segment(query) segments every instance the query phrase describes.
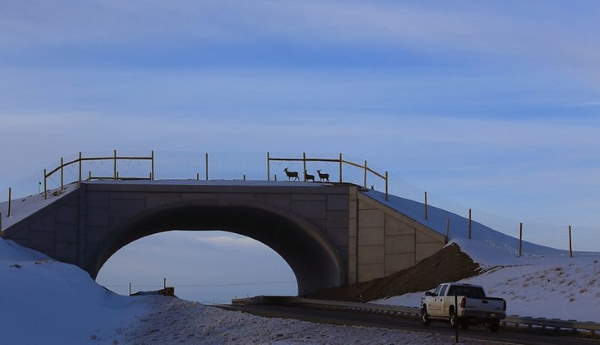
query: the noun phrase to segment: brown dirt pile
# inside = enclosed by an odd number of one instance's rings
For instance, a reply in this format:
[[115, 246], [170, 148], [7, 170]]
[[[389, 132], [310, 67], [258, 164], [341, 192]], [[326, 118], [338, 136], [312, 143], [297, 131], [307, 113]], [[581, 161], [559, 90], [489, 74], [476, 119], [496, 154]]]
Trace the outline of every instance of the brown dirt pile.
[[337, 288], [324, 289], [319, 291], [311, 297], [315, 298], [350, 301], [366, 301], [432, 289], [441, 283], [455, 281], [474, 276], [480, 274], [480, 267], [469, 256], [462, 252], [456, 243], [444, 248], [432, 256], [423, 260], [416, 265], [383, 278]]

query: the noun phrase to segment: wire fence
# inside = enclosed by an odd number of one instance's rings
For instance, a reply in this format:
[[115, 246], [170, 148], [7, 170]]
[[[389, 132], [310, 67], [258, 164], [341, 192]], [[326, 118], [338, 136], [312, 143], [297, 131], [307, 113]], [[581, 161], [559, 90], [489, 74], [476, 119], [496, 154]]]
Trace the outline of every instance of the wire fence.
[[[314, 156], [305, 153], [292, 155], [284, 152], [270, 152], [262, 155], [255, 152], [227, 153], [229, 152], [201, 153], [186, 151], [171, 151], [157, 154], [153, 151], [145, 154], [139, 152], [123, 154], [114, 149], [111, 154], [93, 153], [79, 153], [61, 158], [55, 168], [43, 171], [41, 180], [37, 182], [37, 191], [47, 197], [48, 190], [53, 188], [62, 189], [65, 184], [85, 180], [97, 180], [101, 179], [124, 180], [184, 179], [208, 180], [222, 179], [243, 181], [250, 180], [282, 181], [294, 180], [310, 182], [352, 183], [367, 189], [379, 190], [387, 195], [393, 194], [424, 203], [423, 217], [427, 218], [427, 210], [431, 207], [438, 207], [466, 217], [471, 209], [472, 220], [489, 226], [503, 233], [514, 237], [563, 249], [571, 249], [571, 256], [576, 243], [591, 246], [596, 237], [592, 226], [580, 226], [576, 228], [571, 224], [552, 224], [491, 213], [479, 208], [446, 199], [439, 195], [414, 186], [402, 180], [402, 167], [395, 166], [391, 174], [362, 159], [344, 154], [322, 154]], [[15, 192], [14, 188], [7, 188], [7, 202], [0, 205], [0, 230], [2, 230], [2, 218], [10, 217], [18, 205], [13, 200]], [[155, 171], [155, 167], [160, 167], [158, 175]], [[394, 175], [394, 184], [389, 183]]]

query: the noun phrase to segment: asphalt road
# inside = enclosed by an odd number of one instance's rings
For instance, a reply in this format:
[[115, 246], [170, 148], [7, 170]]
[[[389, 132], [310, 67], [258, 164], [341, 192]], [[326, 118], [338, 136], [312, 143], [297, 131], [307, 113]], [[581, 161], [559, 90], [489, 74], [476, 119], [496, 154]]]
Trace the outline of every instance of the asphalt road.
[[[429, 327], [422, 326], [418, 320], [396, 317], [388, 315], [369, 314], [354, 312], [329, 310], [298, 306], [276, 305], [246, 305], [242, 306], [222, 305], [218, 308], [245, 312], [261, 316], [294, 319], [313, 322], [329, 324], [374, 327], [436, 333], [453, 337], [454, 331], [447, 323], [434, 321]], [[491, 333], [487, 328], [479, 327], [472, 327], [468, 330], [460, 330], [460, 337], [475, 339], [514, 343], [518, 344], [545, 345], [557, 344], [580, 345], [600, 345], [600, 340], [552, 333], [551, 331], [544, 332], [540, 331], [534, 332], [509, 328], [502, 328], [496, 333]]]

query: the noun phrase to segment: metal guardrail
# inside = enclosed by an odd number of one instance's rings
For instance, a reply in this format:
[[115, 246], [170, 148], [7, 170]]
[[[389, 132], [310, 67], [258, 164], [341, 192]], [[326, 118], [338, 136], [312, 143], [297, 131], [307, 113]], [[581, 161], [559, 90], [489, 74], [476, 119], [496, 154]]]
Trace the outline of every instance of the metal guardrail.
[[[342, 310], [367, 313], [392, 315], [415, 319], [419, 317], [419, 309], [412, 307], [372, 304], [374, 303], [345, 302], [343, 301], [323, 300], [297, 297], [275, 296], [258, 296], [249, 298], [237, 299], [232, 300], [232, 305], [246, 305], [259, 304], [266, 305], [270, 304], [289, 305], [300, 305], [333, 310]], [[585, 334], [593, 336], [600, 336], [600, 323], [588, 321], [584, 322], [573, 320], [567, 320], [525, 317], [511, 315], [502, 320], [501, 324], [506, 327], [522, 328], [539, 330], [540, 329], [545, 330], [550, 329], [560, 332], [568, 331], [568, 332]]]
[[[71, 165], [78, 164], [78, 182], [82, 182], [83, 178], [82, 173], [83, 163], [87, 161], [113, 161], [113, 176], [111, 177], [92, 176], [90, 170], [88, 179], [109, 180], [154, 180], [154, 151], [152, 151], [150, 156], [117, 156], [117, 150], [114, 150], [112, 156], [98, 157], [84, 157], [80, 151], [77, 158], [67, 162], [61, 157], [59, 166], [48, 172], [45, 168], [43, 171], [43, 180], [44, 198], [47, 199], [47, 193], [48, 189], [47, 182], [50, 177], [55, 173], [60, 172], [60, 186], [61, 192], [64, 188], [64, 168], [65, 168]], [[151, 170], [148, 178], [144, 177], [119, 177], [119, 173], [117, 169], [117, 162], [121, 160], [145, 160], [151, 162]]]
[[266, 158], [267, 166], [267, 181], [271, 180], [271, 161], [290, 162], [303, 162], [303, 180], [306, 181], [307, 173], [307, 162], [324, 162], [337, 164], [339, 167], [339, 182], [343, 183], [343, 168], [344, 164], [358, 168], [363, 170], [363, 187], [367, 190], [367, 183], [368, 173], [369, 173], [383, 180], [385, 184], [385, 199], [388, 200], [389, 194], [388, 192], [389, 188], [389, 175], [388, 170], [381, 174], [368, 166], [368, 162], [365, 160], [363, 165], [350, 161], [344, 159], [342, 154], [340, 153], [338, 158], [313, 158], [307, 157], [306, 152], [303, 153], [301, 158], [294, 158], [272, 157], [268, 151]]

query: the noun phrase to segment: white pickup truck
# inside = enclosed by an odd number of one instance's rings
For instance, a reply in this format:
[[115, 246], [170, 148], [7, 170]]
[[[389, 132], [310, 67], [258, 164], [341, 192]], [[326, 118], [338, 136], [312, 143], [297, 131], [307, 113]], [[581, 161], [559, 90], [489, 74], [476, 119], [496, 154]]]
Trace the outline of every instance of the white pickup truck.
[[496, 332], [499, 328], [500, 320], [505, 319], [506, 305], [506, 301], [501, 298], [486, 297], [484, 290], [481, 286], [468, 284], [446, 283], [438, 286], [435, 290], [426, 292], [421, 301], [421, 319], [424, 325], [429, 325], [432, 319], [443, 320], [449, 320], [451, 327], [460, 326], [465, 329], [472, 324], [486, 324], [492, 332]]

